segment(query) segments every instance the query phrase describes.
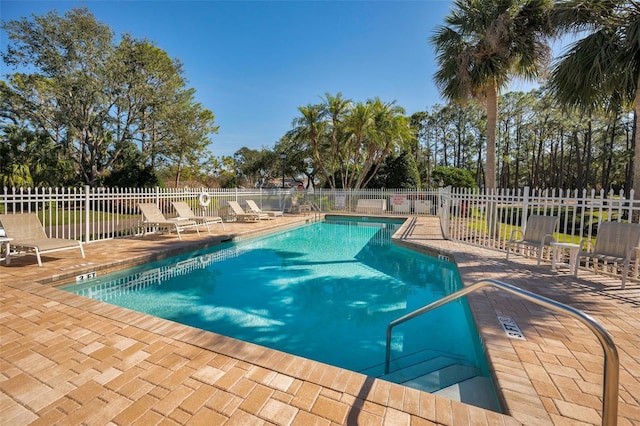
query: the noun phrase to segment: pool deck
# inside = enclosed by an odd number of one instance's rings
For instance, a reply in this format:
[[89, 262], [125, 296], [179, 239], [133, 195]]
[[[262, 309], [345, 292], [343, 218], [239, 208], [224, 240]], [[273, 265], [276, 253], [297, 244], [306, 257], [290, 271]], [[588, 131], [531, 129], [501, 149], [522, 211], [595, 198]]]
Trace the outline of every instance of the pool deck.
[[[212, 245], [231, 237], [248, 236], [302, 223], [311, 217], [290, 215], [261, 223], [228, 223], [225, 232], [214, 225], [213, 235], [185, 233], [181, 242], [174, 234], [117, 239], [85, 245], [86, 259], [73, 250], [43, 256], [43, 267], [38, 268], [33, 255], [12, 257], [11, 266], [0, 265], [0, 423], [4, 425], [43, 424], [153, 425], [157, 424], [250, 425], [434, 425], [580, 425], [601, 423], [603, 368], [603, 352], [597, 339], [582, 323], [496, 289], [485, 289], [468, 296], [507, 416], [388, 382], [67, 293], [50, 284], [73, 281], [76, 275], [94, 271], [102, 274], [161, 257]], [[397, 234], [405, 242], [455, 259], [465, 285], [487, 278], [496, 279], [575, 307], [596, 319], [612, 335], [620, 357], [618, 425], [640, 424], [640, 283], [629, 281], [625, 290], [619, 289], [620, 279], [581, 271], [577, 279], [567, 273], [551, 271], [549, 261], [537, 268], [535, 259], [514, 256], [506, 261], [504, 252], [444, 240], [437, 217], [422, 217], [409, 220]], [[496, 319], [499, 314], [512, 317], [527, 340], [509, 339]]]

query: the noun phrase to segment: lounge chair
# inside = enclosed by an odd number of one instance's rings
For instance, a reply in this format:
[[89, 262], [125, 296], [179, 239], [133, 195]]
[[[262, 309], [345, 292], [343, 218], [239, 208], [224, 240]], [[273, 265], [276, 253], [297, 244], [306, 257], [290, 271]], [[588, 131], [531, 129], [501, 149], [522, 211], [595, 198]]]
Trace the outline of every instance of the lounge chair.
[[[621, 288], [624, 289], [629, 267], [632, 260], [637, 261], [640, 248], [640, 224], [609, 222], [603, 222], [599, 225], [595, 245], [592, 251], [588, 251], [588, 244], [581, 243], [581, 248], [577, 256], [577, 264], [579, 265], [580, 257], [589, 257], [593, 259], [594, 273], [597, 273], [598, 263], [598, 259], [606, 263], [613, 263], [622, 264], [622, 277]], [[577, 277], [578, 267], [573, 274]]]
[[189, 219], [195, 221], [199, 225], [205, 225], [209, 234], [211, 234], [209, 225], [211, 224], [220, 223], [224, 231], [225, 230], [223, 221], [221, 217], [217, 216], [197, 216], [192, 210], [188, 203], [184, 202], [176, 201], [171, 203], [178, 214], [179, 218]]
[[356, 213], [375, 214], [383, 214], [386, 210], [386, 199], [357, 199]]
[[237, 220], [248, 221], [258, 221], [264, 219], [269, 219], [269, 215], [264, 213], [259, 213], [245, 212], [239, 204], [235, 201], [227, 201], [233, 212]]
[[283, 212], [281, 211], [269, 210], [263, 210], [256, 204], [254, 200], [246, 200], [246, 202], [249, 207], [249, 212], [258, 213], [263, 213], [273, 217], [283, 216]]
[[166, 219], [156, 204], [152, 203], [139, 203], [138, 206], [143, 216], [143, 236], [146, 232], [148, 227], [152, 227], [161, 229], [165, 229], [169, 232], [174, 229], [181, 241], [181, 236], [180, 232], [187, 228], [194, 227], [199, 236], [199, 231], [196, 222], [190, 219], [174, 218]]
[[[509, 239], [507, 243], [507, 253], [506, 258], [509, 259], [510, 250], [512, 246], [521, 247], [537, 247], [537, 264], [539, 267], [544, 246], [554, 242], [554, 233], [559, 222], [559, 218], [554, 216], [530, 215], [527, 221], [524, 231], [516, 229], [512, 231]], [[516, 234], [520, 234], [521, 239], [516, 239]]]
[[19, 214], [0, 214], [0, 222], [5, 231], [7, 237], [12, 239], [9, 243], [9, 247], [6, 254], [6, 265], [10, 264], [10, 250], [31, 252], [32, 250], [37, 258], [38, 265], [42, 267], [41, 254], [73, 249], [79, 249], [83, 258], [85, 257], [84, 251], [81, 241], [72, 239], [56, 238], [49, 238], [46, 234], [44, 229], [40, 221], [35, 213], [23, 213]]
[[289, 211], [294, 214], [308, 214], [312, 211], [312, 206], [308, 203], [299, 204], [299, 199], [295, 196], [294, 195], [291, 199], [291, 207]]

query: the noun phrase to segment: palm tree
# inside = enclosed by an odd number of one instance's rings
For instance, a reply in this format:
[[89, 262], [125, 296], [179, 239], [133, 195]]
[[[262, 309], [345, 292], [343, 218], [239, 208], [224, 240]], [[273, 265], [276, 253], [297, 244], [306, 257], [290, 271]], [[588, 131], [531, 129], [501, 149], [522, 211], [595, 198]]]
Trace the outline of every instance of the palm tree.
[[633, 105], [635, 114], [634, 125], [634, 138], [633, 185], [636, 200], [640, 197], [640, 5], [637, 1], [621, 0], [571, 0], [560, 4], [554, 17], [560, 30], [564, 31], [587, 32], [586, 36], [573, 44], [566, 53], [553, 65], [550, 86], [563, 104], [577, 107], [587, 110], [609, 106], [617, 109], [622, 105]]
[[330, 173], [321, 158], [323, 151], [323, 144], [325, 144], [327, 124], [325, 118], [325, 109], [323, 105], [310, 105], [297, 107], [301, 115], [295, 118], [292, 123], [293, 128], [289, 133], [292, 140], [300, 146], [309, 150], [312, 154], [314, 165], [319, 168], [322, 175], [326, 182], [328, 182], [331, 188], [335, 190], [335, 178], [334, 173]]
[[358, 177], [361, 158], [364, 154], [364, 147], [373, 136], [373, 121], [374, 123], [373, 111], [370, 103], [365, 103], [359, 102], [354, 105], [347, 118], [345, 125], [345, 131], [347, 138], [347, 143], [344, 148], [341, 160], [344, 165], [345, 171], [345, 180], [342, 187], [351, 187], [354, 181]]
[[406, 117], [404, 108], [395, 105], [395, 101], [389, 102], [383, 102], [379, 97], [367, 101], [372, 115], [371, 129], [366, 144], [362, 147], [361, 162], [361, 169], [353, 189], [358, 189], [366, 186], [376, 174], [387, 156], [399, 148], [407, 148], [409, 143], [415, 139], [415, 135], [410, 125], [410, 119]]
[[435, 82], [444, 97], [451, 101], [463, 102], [471, 98], [485, 100], [487, 116], [487, 145], [485, 175], [485, 188], [494, 189], [496, 185], [496, 129], [499, 91], [507, 85], [512, 77], [516, 76], [532, 81], [545, 69], [550, 59], [550, 48], [546, 39], [554, 33], [549, 18], [552, 7], [552, 0], [455, 0], [453, 12], [445, 19], [446, 25], [437, 27], [430, 41], [434, 45], [439, 68], [434, 77]]
[[351, 100], [343, 97], [341, 92], [334, 96], [329, 93], [325, 93], [325, 97], [323, 100], [323, 115], [328, 119], [328, 144], [325, 161], [333, 172], [339, 171], [342, 183], [342, 187], [346, 187], [345, 181], [346, 181], [344, 166], [341, 162], [342, 152], [347, 144], [344, 129], [344, 122], [353, 104]]

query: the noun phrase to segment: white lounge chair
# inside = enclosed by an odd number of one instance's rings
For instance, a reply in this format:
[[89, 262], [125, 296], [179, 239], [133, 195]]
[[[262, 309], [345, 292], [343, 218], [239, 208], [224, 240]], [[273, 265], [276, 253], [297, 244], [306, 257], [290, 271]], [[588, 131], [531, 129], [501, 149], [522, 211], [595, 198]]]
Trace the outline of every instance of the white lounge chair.
[[221, 217], [217, 216], [197, 216], [192, 210], [187, 202], [174, 201], [172, 204], [178, 215], [180, 219], [181, 218], [189, 219], [195, 221], [199, 225], [205, 225], [209, 234], [211, 234], [209, 225], [217, 223], [221, 224], [223, 230], [225, 229], [223, 221]]
[[195, 228], [198, 235], [200, 234], [196, 222], [192, 220], [179, 218], [174, 218], [166, 219], [156, 204], [152, 203], [139, 203], [138, 206], [143, 216], [143, 235], [146, 234], [147, 228], [150, 227], [161, 229], [165, 229], [169, 232], [175, 230], [180, 240], [181, 240], [181, 231], [191, 227]]
[[[594, 273], [597, 273], [598, 265], [598, 260], [602, 260], [605, 264], [610, 263], [622, 264], [622, 277], [621, 288], [624, 289], [631, 261], [633, 260], [637, 261], [640, 248], [640, 224], [609, 222], [602, 222], [599, 226], [595, 244], [593, 251], [589, 251], [588, 244], [581, 243], [581, 248], [577, 256], [577, 263], [579, 267], [580, 258], [583, 257], [593, 258], [593, 263]], [[574, 274], [577, 277], [578, 268], [576, 267]]]
[[269, 219], [269, 215], [264, 213], [259, 213], [245, 212], [239, 204], [235, 201], [227, 201], [233, 212], [237, 220], [248, 221], [257, 221], [265, 219]]
[[281, 211], [269, 210], [263, 210], [256, 204], [254, 200], [247, 199], [246, 202], [249, 208], [249, 212], [258, 213], [263, 213], [273, 217], [283, 216], [283, 212]]
[[40, 221], [35, 213], [22, 213], [18, 214], [0, 214], [0, 222], [5, 231], [7, 237], [12, 239], [8, 244], [6, 256], [6, 264], [10, 265], [10, 250], [30, 252], [33, 251], [37, 258], [38, 265], [42, 267], [41, 254], [73, 249], [79, 249], [83, 258], [85, 257], [84, 251], [81, 241], [72, 239], [54, 238], [49, 238], [46, 234], [44, 229]]
[[[516, 229], [511, 231], [510, 237], [507, 243], [507, 253], [506, 258], [508, 261], [511, 247], [537, 247], [537, 264], [539, 267], [544, 246], [554, 242], [554, 233], [559, 222], [559, 218], [554, 216], [530, 215], [527, 221], [524, 231]], [[515, 239], [518, 232], [520, 235], [520, 239]]]
[[386, 199], [357, 199], [356, 213], [379, 214], [383, 214], [386, 210]]

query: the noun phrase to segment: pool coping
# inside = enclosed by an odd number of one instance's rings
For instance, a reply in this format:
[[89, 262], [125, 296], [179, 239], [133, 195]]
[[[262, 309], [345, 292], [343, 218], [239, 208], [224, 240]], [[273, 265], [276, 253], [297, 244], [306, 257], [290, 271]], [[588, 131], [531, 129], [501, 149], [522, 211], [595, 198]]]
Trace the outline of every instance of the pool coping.
[[[384, 421], [400, 418], [414, 422], [428, 421], [440, 424], [459, 424], [463, 419], [474, 424], [562, 424], [567, 421], [589, 423], [598, 418], [592, 407], [551, 406], [547, 390], [540, 392], [540, 382], [529, 379], [534, 361], [522, 362], [523, 347], [532, 346], [536, 338], [525, 343], [510, 341], [495, 325], [495, 312], [502, 311], [513, 314], [513, 305], [506, 310], [496, 306], [496, 302], [512, 301], [507, 297], [495, 297], [495, 292], [487, 290], [468, 298], [491, 365], [504, 405], [510, 415], [502, 415], [401, 386], [279, 352], [232, 339], [119, 308], [66, 293], [52, 286], [44, 286], [33, 281], [29, 285], [22, 282], [4, 284], [17, 291], [50, 301], [32, 309], [44, 311], [55, 308], [59, 304], [114, 322], [119, 326], [128, 326], [180, 342], [234, 359], [243, 365], [247, 362], [305, 383], [311, 383], [321, 387], [325, 397], [333, 397], [332, 401], [350, 404], [349, 415], [332, 418], [329, 412], [320, 416], [335, 423], [374, 414]], [[411, 245], [428, 252], [446, 254], [456, 261], [465, 284], [486, 273], [487, 267], [500, 270], [499, 276], [505, 276], [504, 253], [443, 240], [437, 219], [428, 221], [407, 221], [396, 234], [404, 232], [401, 244]], [[538, 274], [547, 279], [549, 274], [522, 259], [506, 263], [525, 272], [519, 276], [506, 271], [509, 280], [522, 280]], [[521, 325], [525, 334], [536, 328], [535, 321], [525, 320]], [[632, 422], [637, 419], [637, 403], [624, 413]], [[254, 354], [243, 361], [238, 358], [238, 351]], [[275, 389], [288, 395], [297, 391], [275, 387]], [[184, 245], [197, 245], [204, 242], [196, 239]], [[273, 232], [275, 226], [258, 232]], [[589, 390], [589, 397], [598, 392]], [[255, 229], [243, 234], [249, 236]], [[264, 421], [266, 416], [257, 414]], [[514, 315], [520, 321], [523, 317]], [[305, 413], [310, 414], [311, 407]]]

